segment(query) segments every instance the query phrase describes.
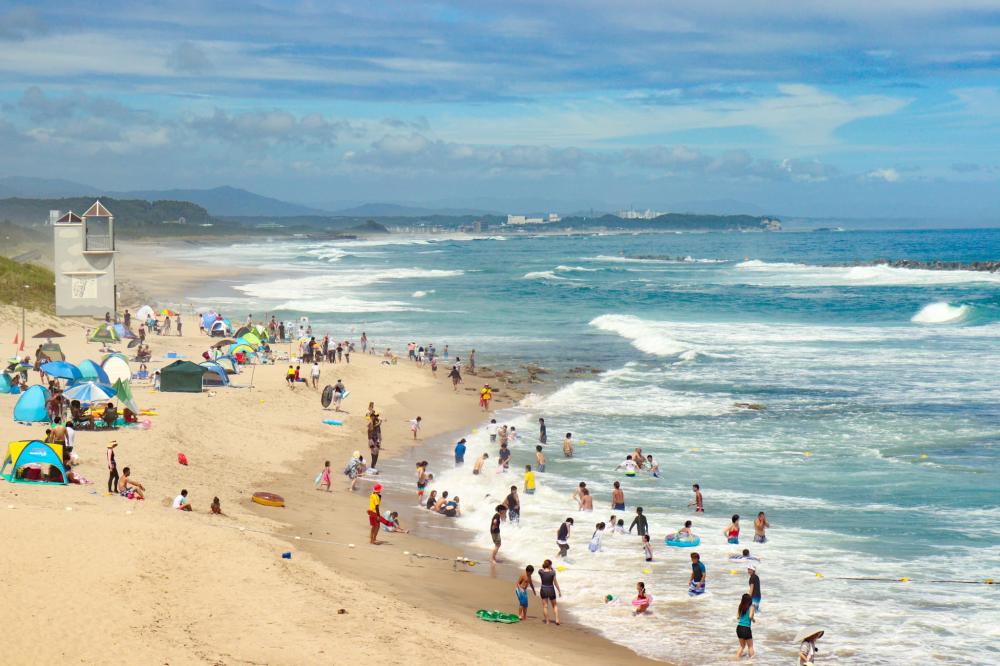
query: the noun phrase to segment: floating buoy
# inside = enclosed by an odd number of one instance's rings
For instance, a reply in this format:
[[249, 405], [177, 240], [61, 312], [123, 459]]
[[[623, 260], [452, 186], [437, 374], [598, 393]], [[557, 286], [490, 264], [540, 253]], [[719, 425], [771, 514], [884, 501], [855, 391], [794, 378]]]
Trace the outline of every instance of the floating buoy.
[[911, 580], [907, 577], [904, 577], [899, 579], [899, 582], [908, 582]]
[[805, 457], [810, 457], [812, 456], [812, 452], [810, 451], [805, 451], [804, 454]]
[[257, 492], [252, 495], [251, 501], [264, 506], [283, 507], [285, 506], [285, 501], [281, 496], [267, 492]]
[[816, 574], [815, 572], [815, 577], [819, 578], [823, 578], [824, 577], [822, 573], [817, 572]]
[[925, 453], [923, 454], [921, 454], [920, 458], [923, 459], [927, 459], [928, 457], [929, 456]]
[[642, 573], [648, 575], [652, 573], [652, 570], [648, 568], [646, 568], [642, 570]]
[[558, 572], [562, 572], [566, 570], [566, 567], [562, 565], [558, 565], [556, 568], [557, 573]]

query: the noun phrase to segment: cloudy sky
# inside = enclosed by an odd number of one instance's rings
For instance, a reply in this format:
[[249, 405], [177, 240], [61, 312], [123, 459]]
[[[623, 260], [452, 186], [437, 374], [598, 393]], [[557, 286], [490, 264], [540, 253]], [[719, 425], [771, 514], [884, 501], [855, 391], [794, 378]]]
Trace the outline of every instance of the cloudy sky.
[[487, 207], [500, 210], [652, 207], [664, 210], [696, 201], [734, 200], [787, 215], [914, 216], [1000, 220], [1000, 4], [999, 0], [672, 1], [616, 0], [465, 2], [123, 2], [37, 2], [21, 5], [0, 1], [0, 175], [57, 176], [115, 190], [234, 185], [282, 198], [319, 205], [380, 201]]

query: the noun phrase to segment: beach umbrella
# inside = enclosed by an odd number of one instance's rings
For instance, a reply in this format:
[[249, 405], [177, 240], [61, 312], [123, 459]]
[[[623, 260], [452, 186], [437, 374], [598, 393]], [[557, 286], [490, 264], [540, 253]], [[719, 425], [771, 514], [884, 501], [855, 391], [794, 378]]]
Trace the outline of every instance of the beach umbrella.
[[254, 354], [255, 352], [254, 348], [249, 345], [245, 344], [235, 344], [230, 347], [228, 351], [228, 355], [233, 356], [242, 351], [247, 354]]
[[103, 384], [111, 384], [109, 378], [103, 367], [90, 360], [83, 360], [79, 366], [79, 370], [84, 380], [91, 380]]
[[140, 339], [136, 338], [131, 340], [130, 340], [127, 346], [127, 348], [133, 348], [139, 346], [141, 343]]
[[98, 402], [106, 401], [115, 396], [117, 392], [112, 387], [91, 381], [87, 381], [67, 389], [63, 394], [66, 399], [71, 400], [78, 400], [83, 405], [88, 405]]
[[64, 337], [66, 336], [50, 328], [48, 328], [34, 335], [33, 338], [37, 338], [39, 339], [43, 338], [50, 342], [51, 342], [51, 338]]
[[119, 379], [117, 379], [113, 387], [120, 402], [130, 409], [134, 413], [138, 414], [139, 410], [130, 387], [130, 383]]
[[219, 348], [227, 346], [235, 343], [236, 341], [232, 339], [225, 338], [212, 345], [213, 348]]
[[80, 379], [84, 376], [80, 369], [74, 365], [63, 361], [51, 361], [41, 365], [40, 369], [48, 375], [52, 377], [71, 380]]
[[178, 313], [169, 308], [165, 308], [160, 310], [158, 314], [162, 316], [166, 316], [173, 317], [177, 316]]

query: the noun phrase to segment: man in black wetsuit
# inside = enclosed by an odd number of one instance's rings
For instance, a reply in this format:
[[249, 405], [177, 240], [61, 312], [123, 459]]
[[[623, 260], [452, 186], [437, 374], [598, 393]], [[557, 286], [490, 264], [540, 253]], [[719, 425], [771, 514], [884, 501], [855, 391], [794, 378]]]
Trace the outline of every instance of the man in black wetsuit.
[[641, 537], [648, 533], [648, 523], [646, 517], [644, 516], [642, 507], [638, 507], [636, 510], [636, 516], [633, 520], [629, 528], [629, 532], [630, 534], [633, 528], [637, 528], [637, 534]]

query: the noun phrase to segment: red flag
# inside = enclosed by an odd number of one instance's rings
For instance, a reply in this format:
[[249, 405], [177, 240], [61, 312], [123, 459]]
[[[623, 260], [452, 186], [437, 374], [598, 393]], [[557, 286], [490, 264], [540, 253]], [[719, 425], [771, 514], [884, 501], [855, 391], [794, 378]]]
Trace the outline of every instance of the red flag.
[[18, 345], [19, 339], [19, 337], [17, 333], [15, 333], [15, 337], [13, 343], [15, 346]]
[[19, 349], [22, 353], [25, 349], [25, 344], [23, 339], [20, 344], [20, 347]]

